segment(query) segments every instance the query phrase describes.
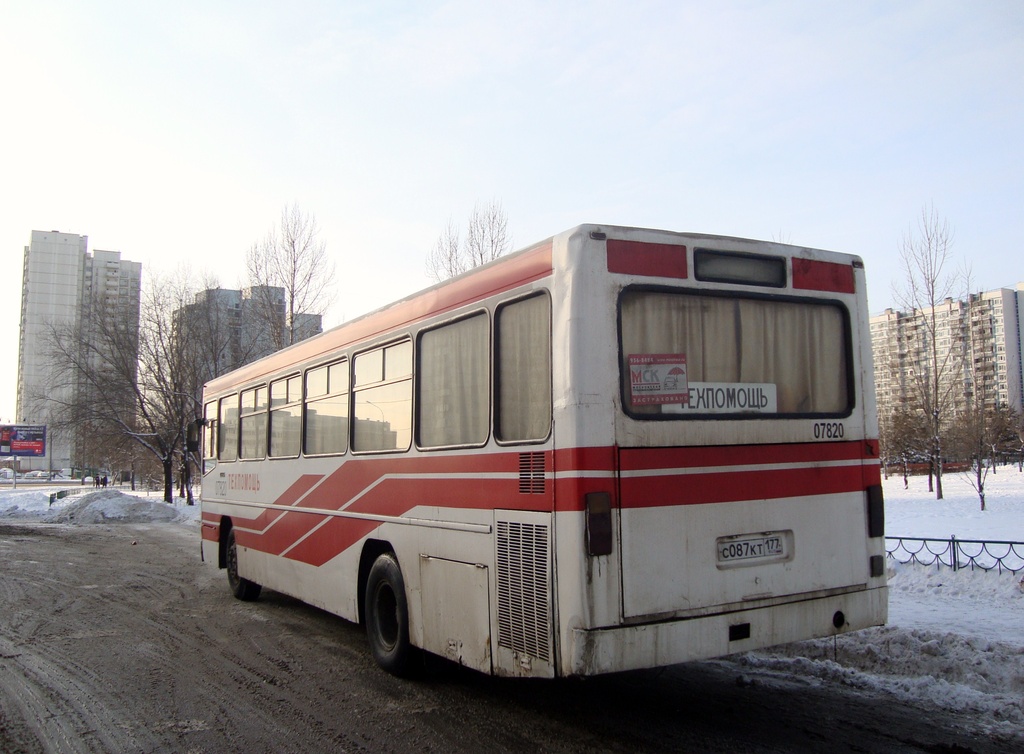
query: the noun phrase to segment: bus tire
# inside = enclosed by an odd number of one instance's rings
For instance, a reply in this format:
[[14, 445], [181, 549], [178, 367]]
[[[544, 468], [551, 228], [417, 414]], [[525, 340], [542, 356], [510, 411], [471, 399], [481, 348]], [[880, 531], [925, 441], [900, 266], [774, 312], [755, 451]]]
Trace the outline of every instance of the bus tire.
[[377, 557], [371, 568], [367, 579], [364, 604], [366, 630], [373, 657], [380, 667], [391, 674], [402, 677], [411, 674], [414, 651], [409, 639], [408, 609], [402, 573], [399, 564], [392, 553], [386, 552]]
[[233, 595], [238, 599], [245, 601], [254, 601], [260, 596], [261, 586], [238, 575], [238, 565], [237, 548], [234, 529], [228, 531], [226, 557], [226, 567], [229, 585]]

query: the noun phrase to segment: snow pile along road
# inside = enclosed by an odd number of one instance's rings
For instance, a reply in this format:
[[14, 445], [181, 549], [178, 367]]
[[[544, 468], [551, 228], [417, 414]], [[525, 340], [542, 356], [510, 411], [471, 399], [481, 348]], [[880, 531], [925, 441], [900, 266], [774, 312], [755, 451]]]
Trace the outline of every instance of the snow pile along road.
[[977, 729], [1005, 736], [1019, 736], [1024, 726], [1024, 647], [1014, 644], [967, 637], [952, 632], [942, 633], [889, 625], [840, 637], [835, 641], [828, 639], [797, 643], [763, 652], [751, 653], [731, 659], [762, 683], [784, 682], [795, 677], [839, 684], [860, 690], [882, 692], [928, 709], [970, 714]]
[[[844, 635], [836, 640], [809, 641], [732, 658], [746, 674], [764, 683], [783, 683], [798, 678], [843, 684], [855, 689], [877, 690], [931, 709], [969, 714], [976, 728], [996, 734], [1019, 737], [1024, 729], [1024, 572], [1015, 573], [901, 564], [889, 561], [889, 625]], [[1024, 475], [1012, 467], [1003, 467], [987, 480], [987, 510], [981, 511], [977, 494], [963, 475], [944, 476], [945, 498], [939, 502], [927, 489], [927, 477], [912, 477], [906, 490], [900, 477], [885, 480], [886, 530], [888, 535], [925, 538], [1024, 542]]]
[[50, 490], [6, 490], [0, 494], [0, 517], [33, 521], [82, 525], [112, 523], [157, 523], [174, 522], [185, 523], [197, 521], [200, 507], [183, 505], [180, 499], [172, 506], [157, 498], [147, 498], [111, 489], [103, 489], [66, 497], [50, 502]]

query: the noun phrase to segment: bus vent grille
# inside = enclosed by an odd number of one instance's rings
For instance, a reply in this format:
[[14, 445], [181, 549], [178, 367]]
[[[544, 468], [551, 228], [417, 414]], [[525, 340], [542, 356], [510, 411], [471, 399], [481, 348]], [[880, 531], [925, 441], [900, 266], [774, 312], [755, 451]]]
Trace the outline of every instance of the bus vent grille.
[[545, 456], [543, 452], [528, 452], [520, 454], [519, 465], [519, 492], [523, 494], [545, 494]]
[[547, 525], [497, 521], [497, 562], [498, 644], [517, 653], [521, 653], [550, 663], [550, 627], [548, 562], [549, 530]]

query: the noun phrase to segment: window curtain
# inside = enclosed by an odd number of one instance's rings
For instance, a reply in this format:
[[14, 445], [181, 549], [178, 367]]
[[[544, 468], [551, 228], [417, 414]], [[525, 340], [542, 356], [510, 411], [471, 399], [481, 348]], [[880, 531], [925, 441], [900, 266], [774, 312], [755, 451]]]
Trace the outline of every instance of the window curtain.
[[[688, 382], [775, 384], [777, 391], [777, 410], [779, 414], [840, 413], [848, 408], [846, 339], [843, 312], [835, 305], [647, 292], [627, 292], [622, 299], [622, 336], [624, 360], [632, 354], [686, 354]], [[633, 406], [634, 413], [658, 413], [660, 406]], [[628, 363], [623, 363], [622, 372], [629, 396]]]
[[487, 440], [489, 421], [489, 365], [488, 316], [482, 314], [424, 333], [420, 339], [419, 364], [418, 430], [420, 446], [437, 447], [467, 444], [481, 444]]
[[504, 441], [541, 440], [549, 435], [552, 409], [551, 394], [551, 348], [549, 299], [542, 295], [508, 305], [499, 310], [496, 322], [498, 365], [498, 391], [496, 429], [498, 439]]

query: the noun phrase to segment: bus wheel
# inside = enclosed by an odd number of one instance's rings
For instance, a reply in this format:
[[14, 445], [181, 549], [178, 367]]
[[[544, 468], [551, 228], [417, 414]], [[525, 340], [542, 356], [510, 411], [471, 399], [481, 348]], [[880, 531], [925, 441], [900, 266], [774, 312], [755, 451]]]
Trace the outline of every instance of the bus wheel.
[[398, 677], [410, 674], [414, 650], [409, 641], [408, 610], [404, 586], [404, 580], [398, 563], [392, 553], [384, 553], [378, 557], [371, 568], [367, 579], [364, 608], [366, 629], [372, 653], [380, 667]]
[[240, 577], [238, 573], [238, 563], [237, 548], [234, 529], [230, 529], [228, 534], [226, 558], [226, 567], [230, 589], [235, 597], [241, 600], [248, 601], [256, 600], [259, 596], [261, 591], [261, 586], [247, 579]]

